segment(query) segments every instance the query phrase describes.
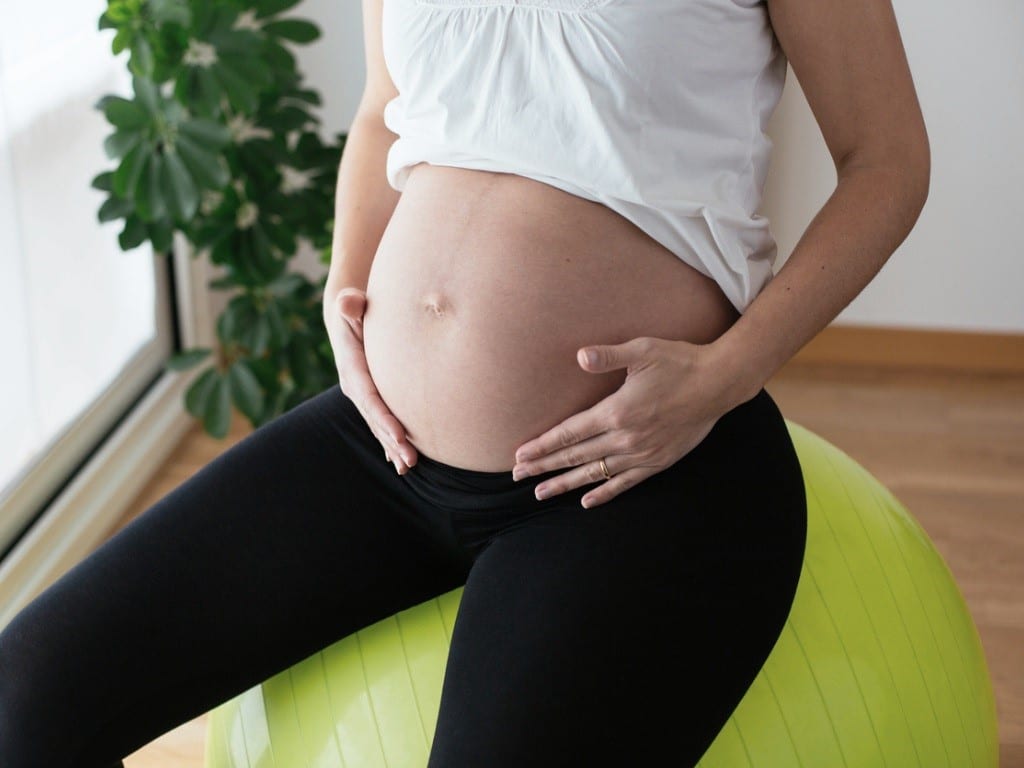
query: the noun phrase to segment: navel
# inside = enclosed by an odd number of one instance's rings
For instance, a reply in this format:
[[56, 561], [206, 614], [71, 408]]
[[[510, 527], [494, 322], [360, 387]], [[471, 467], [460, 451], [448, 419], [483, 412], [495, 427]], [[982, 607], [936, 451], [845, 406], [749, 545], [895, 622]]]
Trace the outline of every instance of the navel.
[[434, 294], [427, 297], [424, 303], [424, 306], [428, 314], [435, 317], [443, 317], [448, 314], [449, 308], [449, 302], [442, 296]]

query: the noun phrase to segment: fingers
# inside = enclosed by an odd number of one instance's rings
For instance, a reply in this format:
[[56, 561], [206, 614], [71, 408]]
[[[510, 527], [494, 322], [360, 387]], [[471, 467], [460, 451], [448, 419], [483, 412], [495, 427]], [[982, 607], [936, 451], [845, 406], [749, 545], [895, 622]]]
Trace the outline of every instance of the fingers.
[[607, 502], [654, 474], [655, 470], [641, 466], [636, 466], [618, 473], [598, 487], [586, 493], [581, 499], [581, 505], [588, 509]]
[[417, 450], [405, 438], [404, 429], [399, 420], [392, 414], [379, 394], [370, 374], [362, 346], [363, 337], [362, 324], [367, 302], [366, 292], [354, 287], [347, 287], [340, 290], [334, 303], [338, 312], [347, 322], [356, 340], [348, 338], [343, 342], [347, 355], [339, 367], [339, 377], [343, 372], [344, 390], [358, 406], [364, 418], [384, 448], [387, 460], [394, 463], [399, 474], [403, 474], [417, 462]]
[[408, 467], [415, 465], [416, 461], [416, 450], [404, 437], [404, 430], [398, 420], [389, 410], [378, 392], [374, 389], [365, 396], [364, 403], [364, 408], [375, 427], [380, 439], [380, 434], [384, 435], [386, 439], [382, 440], [386, 447]]
[[364, 419], [382, 446], [386, 460], [394, 465], [396, 470], [400, 475], [404, 474], [408, 471], [409, 466], [401, 457], [400, 451], [399, 447], [386, 430], [381, 429], [372, 415], [368, 417], [363, 408], [359, 409], [364, 412]]
[[396, 471], [400, 474], [405, 474], [416, 462], [416, 449], [404, 439], [404, 431], [395, 417], [390, 413], [376, 389], [370, 383], [368, 392], [365, 382], [356, 387], [359, 391], [349, 396], [357, 406], [365, 421], [384, 449], [386, 459], [395, 465]]
[[517, 480], [546, 473], [560, 468], [579, 469], [582, 473], [576, 473], [580, 477], [587, 476], [589, 483], [605, 479], [598, 465], [599, 460], [604, 458], [610, 468], [612, 461], [606, 457], [612, 456], [621, 457], [630, 454], [625, 440], [610, 432], [605, 432], [549, 454], [524, 462], [517, 462], [513, 468], [513, 479]]
[[[589, 484], [600, 483], [596, 487], [586, 492], [580, 499], [581, 506], [588, 509], [606, 502], [655, 473], [658, 469], [642, 464], [625, 467], [617, 471], [610, 467], [612, 478], [606, 478], [593, 461], [539, 483], [534, 490], [537, 499], [541, 500], [565, 493]], [[621, 461], [626, 457], [615, 456], [616, 461]]]
[[617, 422], [611, 418], [608, 397], [590, 408], [575, 414], [536, 438], [520, 446], [515, 455], [516, 463], [538, 459], [565, 448], [576, 447], [578, 443], [614, 428]]

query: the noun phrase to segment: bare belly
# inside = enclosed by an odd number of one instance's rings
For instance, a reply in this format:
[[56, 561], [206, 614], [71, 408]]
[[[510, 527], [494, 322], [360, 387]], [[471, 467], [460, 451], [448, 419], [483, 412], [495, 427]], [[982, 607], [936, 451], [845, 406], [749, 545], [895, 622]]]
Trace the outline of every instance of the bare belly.
[[483, 471], [510, 471], [517, 447], [614, 392], [625, 379], [625, 369], [598, 374], [585, 372], [577, 363], [576, 350], [588, 344], [617, 344], [642, 335], [708, 344], [719, 336], [740, 316], [719, 287], [610, 208], [525, 177], [420, 163], [414, 167], [373, 260], [367, 287], [364, 340], [369, 371], [384, 401], [406, 429], [408, 440], [424, 455], [455, 466]]

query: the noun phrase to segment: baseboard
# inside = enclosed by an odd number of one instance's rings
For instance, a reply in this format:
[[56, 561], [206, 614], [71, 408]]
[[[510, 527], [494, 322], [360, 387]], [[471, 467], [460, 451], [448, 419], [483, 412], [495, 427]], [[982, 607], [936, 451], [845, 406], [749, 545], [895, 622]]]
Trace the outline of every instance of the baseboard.
[[806, 365], [840, 365], [879, 368], [938, 370], [961, 373], [988, 374], [1024, 374], [1024, 334], [831, 325], [806, 344], [785, 366], [793, 369]]

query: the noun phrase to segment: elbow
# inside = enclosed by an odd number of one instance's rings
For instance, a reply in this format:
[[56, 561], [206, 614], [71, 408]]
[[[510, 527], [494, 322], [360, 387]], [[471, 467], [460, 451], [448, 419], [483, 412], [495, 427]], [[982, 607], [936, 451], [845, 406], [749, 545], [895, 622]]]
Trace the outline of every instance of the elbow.
[[895, 192], [902, 200], [902, 207], [913, 224], [918, 220], [926, 204], [930, 189], [931, 166], [930, 155], [926, 147], [905, 154], [903, 158], [890, 164]]
[[925, 132], [914, 142], [906, 153], [904, 162], [908, 188], [907, 192], [922, 210], [929, 196], [931, 175], [931, 151], [927, 135]]
[[917, 213], [923, 208], [929, 195], [931, 175], [931, 151], [929, 138], [926, 130], [922, 124], [919, 129], [910, 133], [901, 144], [900, 148], [896, 155], [896, 160], [900, 165], [910, 203], [917, 206]]
[[886, 186], [903, 201], [906, 207], [913, 210], [915, 219], [923, 209], [930, 193], [931, 173], [931, 152], [927, 134], [923, 133], [876, 151], [862, 151], [848, 154], [841, 164], [837, 164], [837, 175], [839, 179], [866, 171], [881, 174], [886, 180]]

